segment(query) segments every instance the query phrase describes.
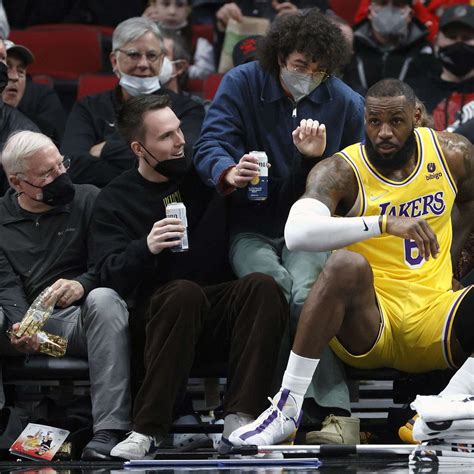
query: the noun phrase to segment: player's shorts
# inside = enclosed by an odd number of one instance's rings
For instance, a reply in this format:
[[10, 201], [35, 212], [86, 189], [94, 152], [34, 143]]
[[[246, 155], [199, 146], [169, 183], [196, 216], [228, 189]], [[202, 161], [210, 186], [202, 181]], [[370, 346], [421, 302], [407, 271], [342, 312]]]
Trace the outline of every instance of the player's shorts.
[[451, 291], [440, 294], [433, 300], [419, 306], [418, 310], [407, 313], [400, 317], [401, 306], [395, 301], [377, 294], [377, 299], [381, 314], [381, 322], [378, 336], [373, 346], [367, 353], [360, 355], [350, 354], [335, 337], [330, 342], [330, 346], [335, 353], [343, 362], [352, 367], [363, 369], [370, 369], [387, 367], [411, 373], [419, 373], [439, 369], [456, 368], [451, 354], [450, 343], [453, 327], [453, 323], [456, 312], [463, 298], [472, 287], [471, 286], [455, 292]]

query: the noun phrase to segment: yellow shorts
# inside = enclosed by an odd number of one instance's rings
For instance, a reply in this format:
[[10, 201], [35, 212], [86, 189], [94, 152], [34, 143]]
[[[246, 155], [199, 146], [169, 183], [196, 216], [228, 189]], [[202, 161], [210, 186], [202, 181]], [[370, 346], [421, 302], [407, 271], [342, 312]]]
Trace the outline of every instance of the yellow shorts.
[[453, 320], [460, 303], [472, 286], [455, 292], [451, 291], [444, 293], [425, 305], [421, 305], [419, 310], [406, 314], [400, 319], [398, 311], [400, 307], [378, 293], [377, 298], [381, 314], [381, 323], [377, 340], [367, 353], [360, 355], [350, 354], [335, 337], [330, 342], [330, 346], [335, 353], [344, 363], [355, 368], [370, 369], [387, 367], [411, 373], [418, 373], [438, 369], [455, 368], [450, 348], [450, 343]]

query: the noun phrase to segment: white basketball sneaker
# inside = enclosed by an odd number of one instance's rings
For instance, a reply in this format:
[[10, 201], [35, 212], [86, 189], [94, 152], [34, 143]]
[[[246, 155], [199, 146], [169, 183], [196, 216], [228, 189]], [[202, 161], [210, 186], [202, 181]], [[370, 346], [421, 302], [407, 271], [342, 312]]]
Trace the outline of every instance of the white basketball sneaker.
[[235, 446], [250, 445], [262, 446], [280, 444], [292, 444], [302, 416], [302, 411], [298, 409], [297, 403], [288, 389], [283, 389], [273, 399], [269, 399], [272, 405], [265, 411], [253, 422], [237, 429], [229, 437], [230, 443]]

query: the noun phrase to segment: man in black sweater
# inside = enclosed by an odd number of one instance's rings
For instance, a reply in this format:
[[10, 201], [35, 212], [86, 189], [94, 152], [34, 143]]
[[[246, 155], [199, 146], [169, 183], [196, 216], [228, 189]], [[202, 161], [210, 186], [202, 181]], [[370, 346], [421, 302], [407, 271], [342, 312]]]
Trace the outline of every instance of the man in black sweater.
[[204, 114], [204, 106], [187, 95], [175, 93], [162, 87], [159, 80], [164, 54], [163, 39], [157, 25], [147, 18], [135, 17], [120, 23], [114, 31], [112, 39], [112, 50], [110, 57], [113, 70], [120, 80], [116, 88], [86, 98], [75, 104], [69, 116], [60, 150], [71, 159], [71, 168], [69, 172], [73, 181], [80, 184], [85, 183], [102, 187], [124, 171], [134, 166], [136, 158], [116, 129], [116, 118], [121, 105], [131, 98], [140, 94], [169, 95], [173, 109], [182, 123], [182, 128], [186, 141], [187, 152], [191, 153], [192, 147], [198, 138]]
[[[254, 418], [260, 407], [264, 406], [273, 376], [279, 345], [287, 320], [288, 307], [281, 291], [273, 279], [262, 274], [253, 274], [241, 279], [222, 283], [222, 272], [227, 266], [225, 228], [222, 199], [201, 183], [184, 154], [184, 140], [179, 120], [171, 109], [167, 97], [149, 95], [129, 99], [119, 116], [119, 127], [138, 159], [138, 168], [125, 172], [102, 190], [96, 202], [93, 219], [94, 248], [102, 283], [116, 290], [131, 306], [131, 325], [134, 337], [144, 348], [144, 379], [136, 397], [133, 412], [133, 430], [129, 437], [114, 448], [111, 455], [129, 459], [142, 459], [149, 451], [153, 441], [160, 442], [171, 424], [173, 407], [194, 363], [205, 364], [218, 360], [228, 362], [228, 389], [224, 399], [224, 430], [221, 450], [225, 445], [225, 438], [232, 428]], [[175, 202], [184, 202], [187, 212], [187, 230], [181, 220], [166, 216], [166, 205]], [[189, 251], [172, 252], [186, 231], [189, 235]]]

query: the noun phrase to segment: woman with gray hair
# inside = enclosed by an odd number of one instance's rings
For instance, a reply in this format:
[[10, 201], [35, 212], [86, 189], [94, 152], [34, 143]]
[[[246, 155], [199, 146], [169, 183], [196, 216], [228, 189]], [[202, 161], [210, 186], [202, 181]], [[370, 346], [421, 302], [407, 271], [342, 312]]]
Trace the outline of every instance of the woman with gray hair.
[[87, 97], [74, 105], [68, 120], [61, 148], [62, 152], [71, 158], [70, 175], [75, 183], [89, 183], [102, 187], [125, 170], [131, 168], [135, 163], [135, 157], [126, 143], [118, 133], [115, 126], [117, 113], [123, 103], [132, 97], [142, 94], [170, 95], [173, 110], [181, 121], [181, 127], [186, 140], [186, 156], [191, 159], [193, 145], [198, 137], [204, 115], [204, 106], [187, 96], [175, 93], [162, 87], [159, 79], [164, 57], [164, 48], [162, 35], [157, 25], [151, 20], [141, 17], [134, 17], [124, 21], [117, 26], [113, 34], [110, 58], [112, 69], [119, 79], [119, 83], [114, 89]]

